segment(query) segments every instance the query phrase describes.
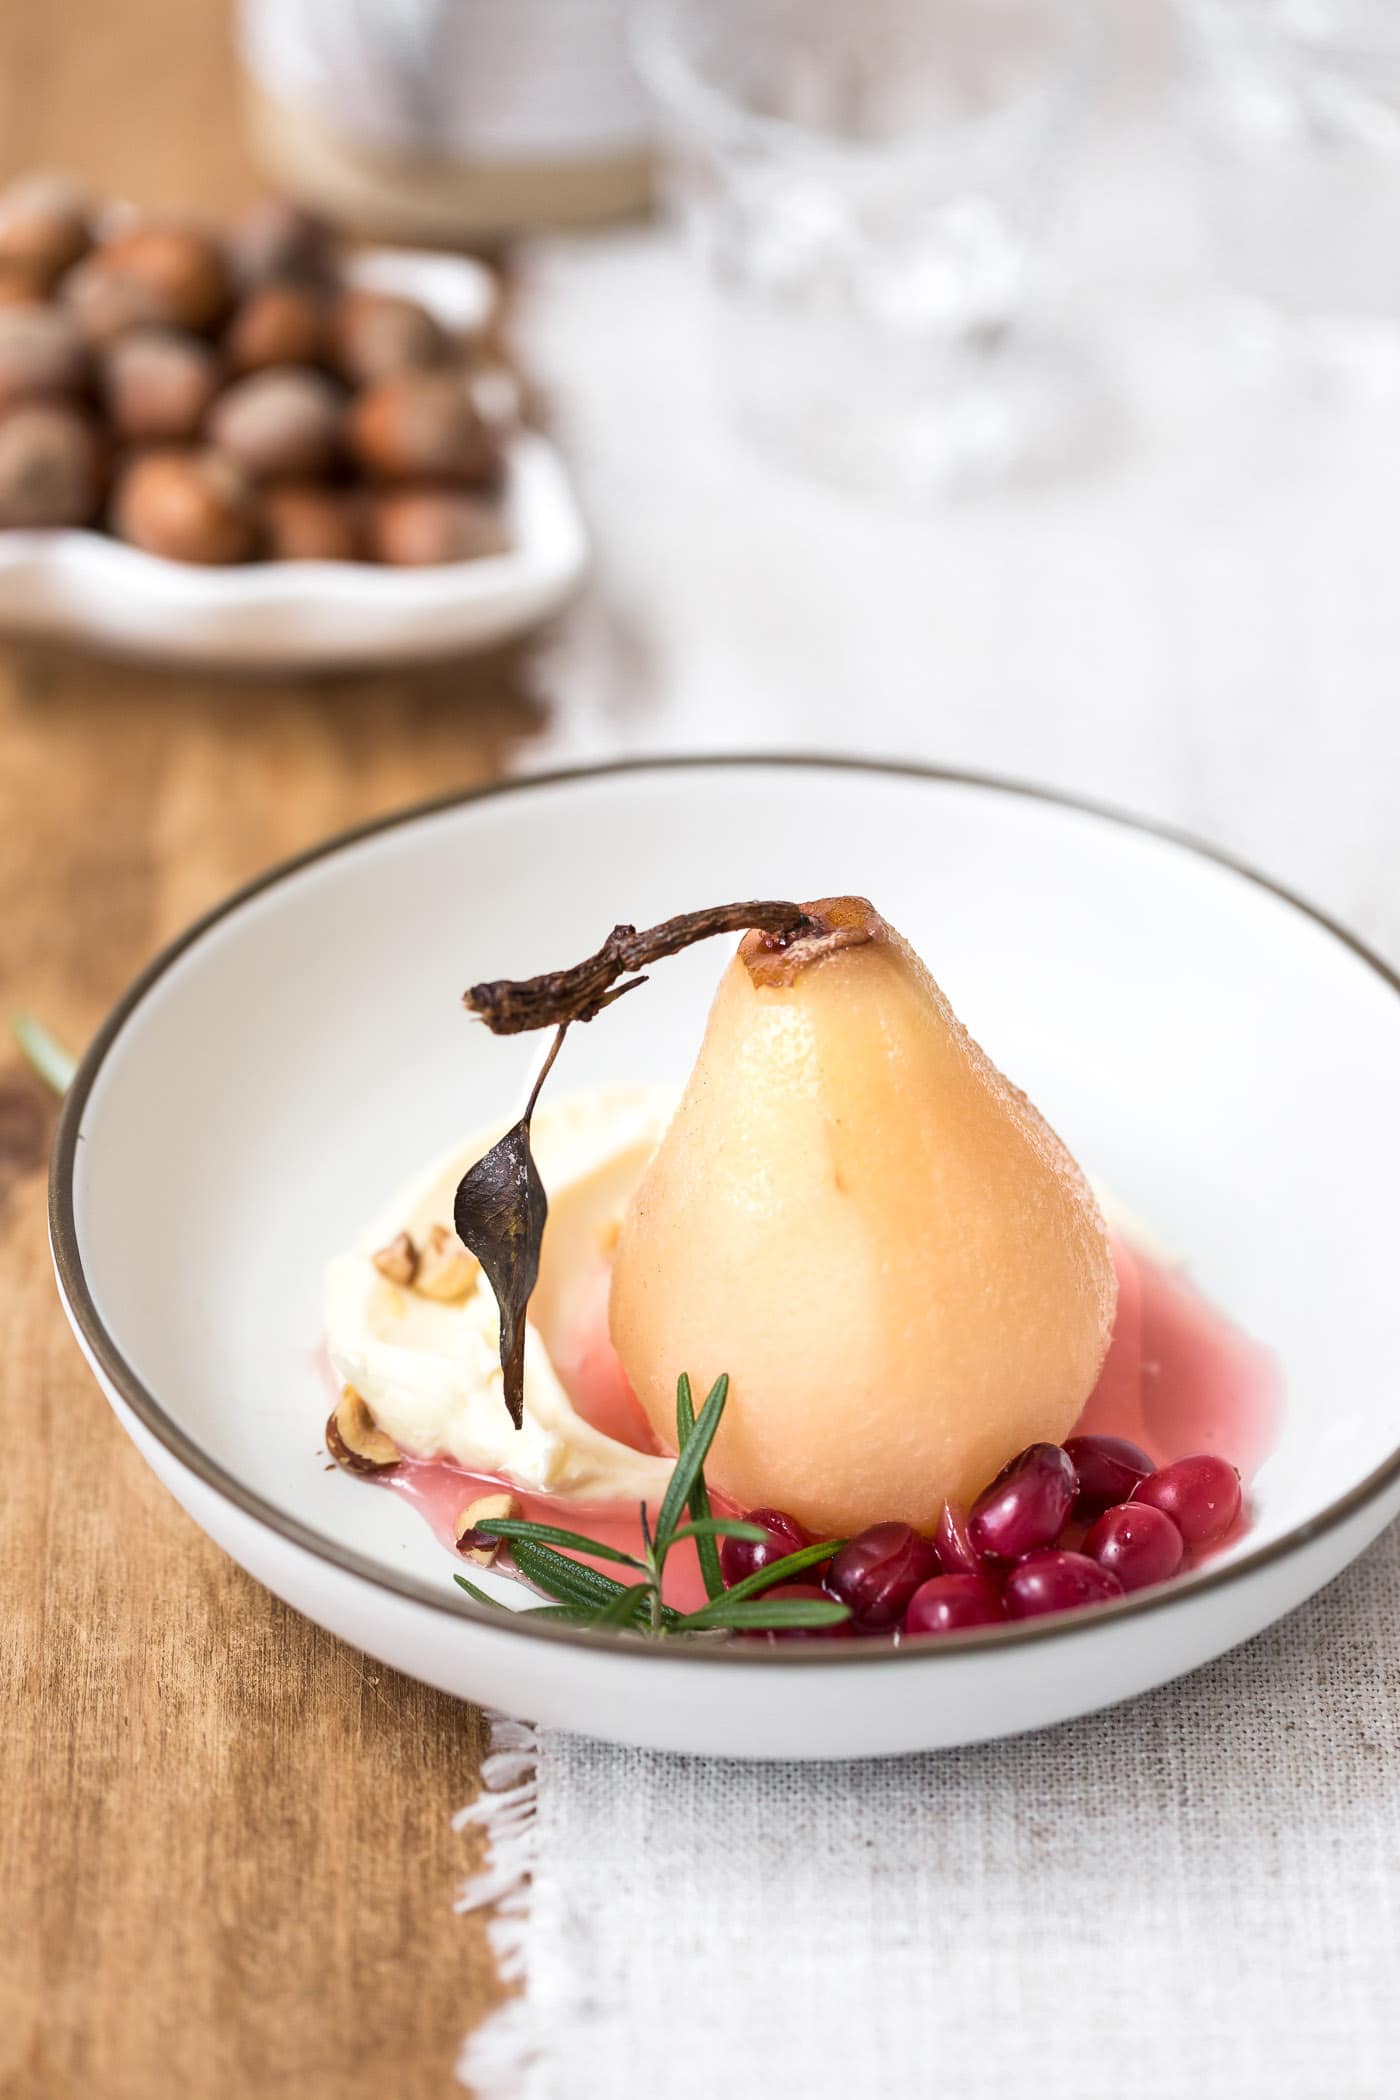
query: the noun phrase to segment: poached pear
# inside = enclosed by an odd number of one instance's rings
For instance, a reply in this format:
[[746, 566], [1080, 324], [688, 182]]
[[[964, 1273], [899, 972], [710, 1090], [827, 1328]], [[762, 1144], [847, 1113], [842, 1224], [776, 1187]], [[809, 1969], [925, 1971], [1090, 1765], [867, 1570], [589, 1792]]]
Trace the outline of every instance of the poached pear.
[[817, 928], [787, 943], [750, 932], [722, 977], [698, 1059], [674, 1118], [635, 1192], [621, 1228], [609, 1298], [612, 1343], [657, 1437], [674, 1450], [676, 1376], [688, 1371], [698, 1398], [725, 1371], [731, 1395], [707, 1468], [711, 1483], [740, 1506], [781, 1506], [823, 1537], [894, 1517], [931, 1532], [946, 1498], [967, 1502], [1027, 1443], [1064, 1439], [1094, 1386], [1109, 1343], [1117, 1291], [1107, 1228], [1085, 1179], [1061, 1140], [968, 1035], [917, 954], [862, 898], [835, 898], [805, 907]]

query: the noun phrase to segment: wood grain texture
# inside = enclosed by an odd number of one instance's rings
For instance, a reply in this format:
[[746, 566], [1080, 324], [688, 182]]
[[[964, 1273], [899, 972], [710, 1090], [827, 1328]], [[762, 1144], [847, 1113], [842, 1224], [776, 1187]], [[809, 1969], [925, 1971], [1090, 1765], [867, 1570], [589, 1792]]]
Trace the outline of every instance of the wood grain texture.
[[[45, 1241], [45, 1169], [55, 1107], [0, 1038], [0, 1431], [7, 1456], [0, 1493], [0, 2095], [9, 2100], [100, 2094], [108, 2100], [443, 2094], [459, 2039], [497, 1991], [481, 1928], [450, 1910], [472, 1843], [450, 1833], [450, 1813], [474, 1793], [482, 1744], [480, 1716], [382, 1669], [298, 1619], [222, 1558], [159, 1487], [115, 1424], [70, 1338], [55, 1299]], [[77, 1045], [136, 969], [193, 914], [273, 860], [372, 813], [495, 775], [535, 721], [513, 656], [411, 676], [232, 685], [31, 648], [0, 648], [0, 1001], [31, 1006]], [[228, 207], [255, 187], [238, 148], [228, 19], [214, 0], [15, 0], [0, 12], [0, 174], [35, 164], [71, 166], [107, 192]]]

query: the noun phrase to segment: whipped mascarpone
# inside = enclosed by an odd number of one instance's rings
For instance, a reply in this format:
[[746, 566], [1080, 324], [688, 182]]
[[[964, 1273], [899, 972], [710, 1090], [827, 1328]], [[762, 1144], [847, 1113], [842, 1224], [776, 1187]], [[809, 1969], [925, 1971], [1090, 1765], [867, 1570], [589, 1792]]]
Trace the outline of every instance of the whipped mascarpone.
[[464, 1172], [504, 1134], [508, 1120], [479, 1131], [406, 1187], [353, 1249], [330, 1262], [326, 1276], [326, 1341], [338, 1379], [356, 1388], [401, 1450], [418, 1458], [448, 1457], [469, 1471], [501, 1475], [521, 1487], [597, 1502], [661, 1496], [672, 1461], [634, 1448], [584, 1417], [565, 1386], [562, 1370], [581, 1399], [590, 1379], [603, 1390], [619, 1377], [606, 1342], [606, 1293], [612, 1247], [628, 1200], [673, 1111], [677, 1094], [669, 1088], [630, 1087], [596, 1090], [540, 1105], [532, 1122], [533, 1151], [550, 1200], [538, 1285], [532, 1300], [524, 1354], [524, 1422], [517, 1432], [507, 1414], [499, 1356], [499, 1320], [494, 1297], [478, 1264], [465, 1300], [445, 1304], [388, 1281], [374, 1266], [372, 1255], [405, 1229], [420, 1245], [435, 1224], [451, 1227], [455, 1190]]

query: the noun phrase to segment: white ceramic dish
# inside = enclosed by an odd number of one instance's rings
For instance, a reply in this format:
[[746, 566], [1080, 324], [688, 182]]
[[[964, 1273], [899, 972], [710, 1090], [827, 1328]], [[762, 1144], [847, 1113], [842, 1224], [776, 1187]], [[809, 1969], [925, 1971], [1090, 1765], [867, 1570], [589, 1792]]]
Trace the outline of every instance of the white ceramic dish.
[[[504, 512], [513, 545], [501, 557], [408, 569], [340, 562], [242, 564], [223, 568], [175, 563], [90, 530], [0, 531], [0, 630], [51, 637], [123, 655], [230, 670], [317, 669], [432, 659], [481, 650], [528, 630], [566, 602], [582, 578], [588, 553], [584, 529], [564, 466], [553, 446], [537, 434], [522, 430], [507, 440]], [[357, 256], [347, 268], [352, 281], [420, 299], [448, 327], [472, 330], [488, 320], [496, 293], [489, 271], [466, 258], [384, 249]]]
[[[196, 925], [138, 980], [91, 1047], [65, 1105], [52, 1176], [52, 1224], [59, 1283], [79, 1340], [118, 1414], [157, 1472], [207, 1532], [281, 1597], [382, 1660], [454, 1693], [579, 1731], [682, 1750], [796, 1758], [885, 1752], [979, 1740], [1064, 1719], [1163, 1683], [1257, 1632], [1336, 1574], [1400, 1508], [1392, 1282], [1400, 1267], [1399, 982], [1346, 936], [1262, 881], [1196, 847], [1116, 817], [994, 782], [835, 761], [714, 761], [631, 765], [514, 784], [391, 820], [273, 873]], [[870, 1643], [663, 1648], [492, 1616], [452, 1587], [450, 1559], [400, 1499], [323, 1467], [324, 1388], [317, 1364], [322, 1265], [417, 1163], [513, 1100], [533, 1048], [468, 1025], [458, 999], [468, 981], [574, 961], [621, 918], [642, 922], [726, 895], [819, 894], [866, 889], [920, 947], [973, 1031], [1039, 1102], [1085, 1163], [1178, 1249], [1211, 1297], [1280, 1355], [1288, 1395], [1280, 1443], [1258, 1478], [1253, 1530], [1200, 1575], [1094, 1613], [893, 1651]], [[681, 1074], [691, 1060], [721, 956], [707, 946], [659, 968], [648, 991], [570, 1037], [560, 1084]]]

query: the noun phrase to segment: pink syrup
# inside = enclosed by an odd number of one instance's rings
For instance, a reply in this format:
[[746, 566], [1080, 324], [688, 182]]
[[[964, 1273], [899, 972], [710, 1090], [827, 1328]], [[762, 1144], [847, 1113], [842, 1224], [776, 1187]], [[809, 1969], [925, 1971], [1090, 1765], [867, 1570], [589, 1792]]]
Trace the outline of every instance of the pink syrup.
[[1076, 1425], [1075, 1433], [1113, 1433], [1139, 1443], [1160, 1466], [1192, 1453], [1211, 1452], [1238, 1466], [1246, 1487], [1276, 1442], [1282, 1411], [1281, 1380], [1275, 1356], [1236, 1328], [1181, 1275], [1117, 1237], [1113, 1247], [1119, 1294], [1113, 1338], [1099, 1380]]
[[[1238, 1329], [1180, 1274], [1115, 1236], [1114, 1256], [1120, 1294], [1112, 1342], [1098, 1382], [1075, 1427], [1075, 1433], [1113, 1433], [1139, 1444], [1160, 1467], [1186, 1455], [1208, 1452], [1226, 1459], [1238, 1469], [1247, 1494], [1238, 1523], [1227, 1536], [1208, 1545], [1188, 1549], [1180, 1573], [1196, 1568], [1234, 1542], [1249, 1526], [1248, 1490], [1255, 1473], [1274, 1447], [1282, 1418], [1282, 1379], [1275, 1355]], [[1067, 1536], [1061, 1543], [1077, 1547], [1079, 1538]]]
[[661, 1451], [646, 1415], [632, 1389], [609, 1336], [609, 1313], [612, 1261], [600, 1252], [589, 1262], [580, 1266], [571, 1280], [567, 1300], [553, 1322], [551, 1361], [576, 1411], [594, 1428], [634, 1449], [655, 1455]]
[[[384, 1477], [384, 1483], [419, 1510], [441, 1541], [456, 1555], [454, 1528], [459, 1512], [481, 1496], [508, 1490], [521, 1506], [520, 1514], [529, 1521], [565, 1527], [639, 1557], [644, 1552], [639, 1504], [580, 1503], [561, 1496], [521, 1489], [504, 1477], [469, 1472], [444, 1459], [422, 1460], [409, 1458]], [[695, 1609], [707, 1600], [694, 1545], [687, 1540], [667, 1556], [664, 1583], [665, 1600], [683, 1610]], [[570, 1557], [584, 1560], [618, 1580], [641, 1580], [616, 1563], [570, 1552]], [[716, 1514], [737, 1514], [733, 1506], [712, 1495]], [[648, 1520], [654, 1524], [657, 1508], [648, 1506]], [[463, 1571], [470, 1575], [472, 1569], [463, 1561]]]
[[[1121, 1435], [1142, 1446], [1159, 1466], [1191, 1453], [1212, 1452], [1237, 1465], [1246, 1488], [1276, 1440], [1282, 1411], [1282, 1382], [1274, 1355], [1244, 1335], [1183, 1277], [1119, 1238], [1113, 1247], [1120, 1294], [1113, 1338], [1099, 1379], [1074, 1431]], [[640, 1510], [633, 1504], [587, 1504], [515, 1487], [503, 1476], [468, 1471], [448, 1460], [407, 1459], [384, 1478], [384, 1484], [414, 1506], [455, 1557], [454, 1523], [462, 1509], [480, 1496], [504, 1490], [514, 1493], [526, 1518], [574, 1529], [636, 1555], [643, 1549]], [[634, 1448], [654, 1452], [658, 1447], [605, 1335], [606, 1270], [601, 1284], [590, 1278], [589, 1313], [577, 1329], [590, 1337], [556, 1366], [580, 1414]], [[668, 1601], [685, 1610], [702, 1603], [705, 1595], [694, 1547], [687, 1542], [668, 1557], [665, 1588]], [[1197, 1565], [1232, 1542], [1228, 1538], [1188, 1553], [1183, 1570]], [[716, 1514], [737, 1514], [736, 1507], [711, 1491]], [[1083, 1528], [1071, 1526], [1060, 1543], [1077, 1547]], [[1232, 1538], [1248, 1526], [1248, 1500]], [[619, 1575], [618, 1565], [596, 1561], [604, 1572]]]

